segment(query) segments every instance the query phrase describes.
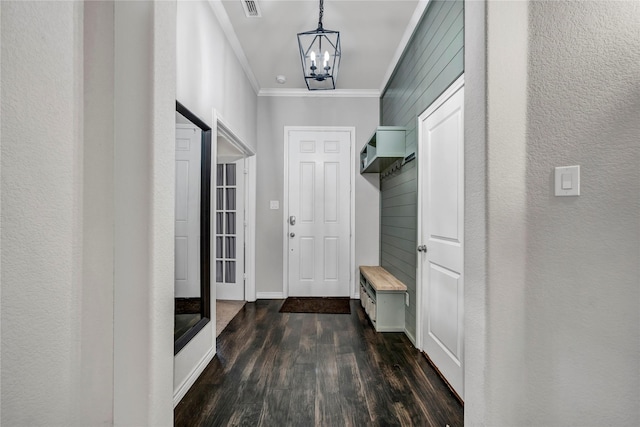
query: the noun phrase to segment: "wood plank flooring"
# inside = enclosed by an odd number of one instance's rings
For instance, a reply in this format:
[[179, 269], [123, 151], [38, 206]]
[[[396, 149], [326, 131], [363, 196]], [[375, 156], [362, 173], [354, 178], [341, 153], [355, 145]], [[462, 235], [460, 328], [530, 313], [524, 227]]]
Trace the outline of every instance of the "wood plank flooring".
[[351, 301], [352, 314], [303, 314], [278, 312], [283, 300], [259, 300], [254, 303], [247, 303], [219, 336], [216, 356], [174, 411], [175, 426], [445, 426], [463, 426], [463, 408], [426, 360], [402, 333], [376, 333], [356, 300]]

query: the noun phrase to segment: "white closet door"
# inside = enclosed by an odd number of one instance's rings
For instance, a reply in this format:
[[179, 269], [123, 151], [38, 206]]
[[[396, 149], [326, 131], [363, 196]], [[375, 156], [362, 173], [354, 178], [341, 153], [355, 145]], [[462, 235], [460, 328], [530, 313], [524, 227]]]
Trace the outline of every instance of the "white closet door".
[[422, 298], [422, 322], [421, 329], [423, 349], [460, 396], [464, 399], [464, 354], [463, 350], [464, 288], [463, 261], [464, 166], [463, 162], [464, 144], [464, 87], [460, 86], [455, 90], [451, 90], [438, 100], [419, 120], [420, 131], [419, 162], [420, 221], [418, 266]]

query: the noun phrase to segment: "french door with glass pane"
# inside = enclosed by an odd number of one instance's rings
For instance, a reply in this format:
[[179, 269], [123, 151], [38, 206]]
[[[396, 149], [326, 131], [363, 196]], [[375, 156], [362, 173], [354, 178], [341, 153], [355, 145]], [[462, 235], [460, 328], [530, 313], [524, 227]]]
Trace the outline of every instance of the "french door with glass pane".
[[244, 159], [234, 163], [217, 164], [215, 231], [215, 274], [217, 299], [232, 300], [244, 300], [244, 172]]

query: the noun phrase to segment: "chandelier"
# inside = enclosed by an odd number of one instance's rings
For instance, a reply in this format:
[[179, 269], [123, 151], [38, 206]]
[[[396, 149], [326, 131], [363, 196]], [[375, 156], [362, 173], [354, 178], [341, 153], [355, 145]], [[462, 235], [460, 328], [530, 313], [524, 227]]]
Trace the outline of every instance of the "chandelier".
[[304, 77], [308, 90], [328, 90], [335, 89], [338, 70], [340, 62], [341, 53], [340, 40], [340, 33], [336, 31], [324, 29], [322, 22], [323, 14], [323, 0], [319, 0], [319, 20], [317, 29], [297, 34]]

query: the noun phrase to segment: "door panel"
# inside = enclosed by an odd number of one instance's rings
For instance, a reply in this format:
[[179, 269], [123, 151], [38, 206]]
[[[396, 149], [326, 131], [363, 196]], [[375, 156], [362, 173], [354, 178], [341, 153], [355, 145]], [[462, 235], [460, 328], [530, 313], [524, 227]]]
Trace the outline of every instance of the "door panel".
[[315, 163], [301, 162], [300, 165], [300, 190], [299, 199], [300, 222], [305, 223], [315, 223], [315, 177], [316, 179], [315, 170]]
[[464, 355], [463, 346], [464, 331], [463, 324], [464, 302], [463, 247], [463, 215], [464, 189], [463, 164], [464, 140], [463, 123], [464, 87], [458, 86], [444, 95], [419, 120], [420, 126], [419, 187], [421, 206], [419, 244], [426, 245], [427, 252], [422, 252], [418, 255], [419, 275], [422, 296], [421, 313], [422, 348], [460, 396], [464, 399], [463, 360]]
[[459, 331], [461, 326], [458, 322], [459, 306], [460, 274], [450, 270], [431, 264], [430, 266], [431, 270], [429, 274], [430, 280], [430, 291], [429, 308], [430, 316], [429, 333], [432, 339], [436, 340], [442, 348], [448, 350], [450, 356], [460, 365], [461, 344], [459, 341]]
[[312, 237], [300, 237], [300, 258], [299, 256], [300, 265], [299, 272], [300, 270], [299, 279], [301, 281], [311, 281], [314, 279], [315, 265], [315, 239]]
[[293, 130], [288, 132], [288, 216], [296, 219], [287, 224], [286, 231], [288, 238], [288, 271], [289, 296], [350, 296], [350, 197], [351, 133], [347, 131], [315, 131]]
[[338, 204], [340, 195], [339, 186], [340, 181], [339, 170], [339, 164], [330, 162], [325, 163], [324, 176], [325, 180], [324, 185], [324, 217], [325, 223], [337, 223], [339, 220], [339, 206]]
[[175, 297], [180, 298], [200, 298], [200, 193], [201, 129], [191, 125], [177, 124], [176, 128], [175, 199]]

